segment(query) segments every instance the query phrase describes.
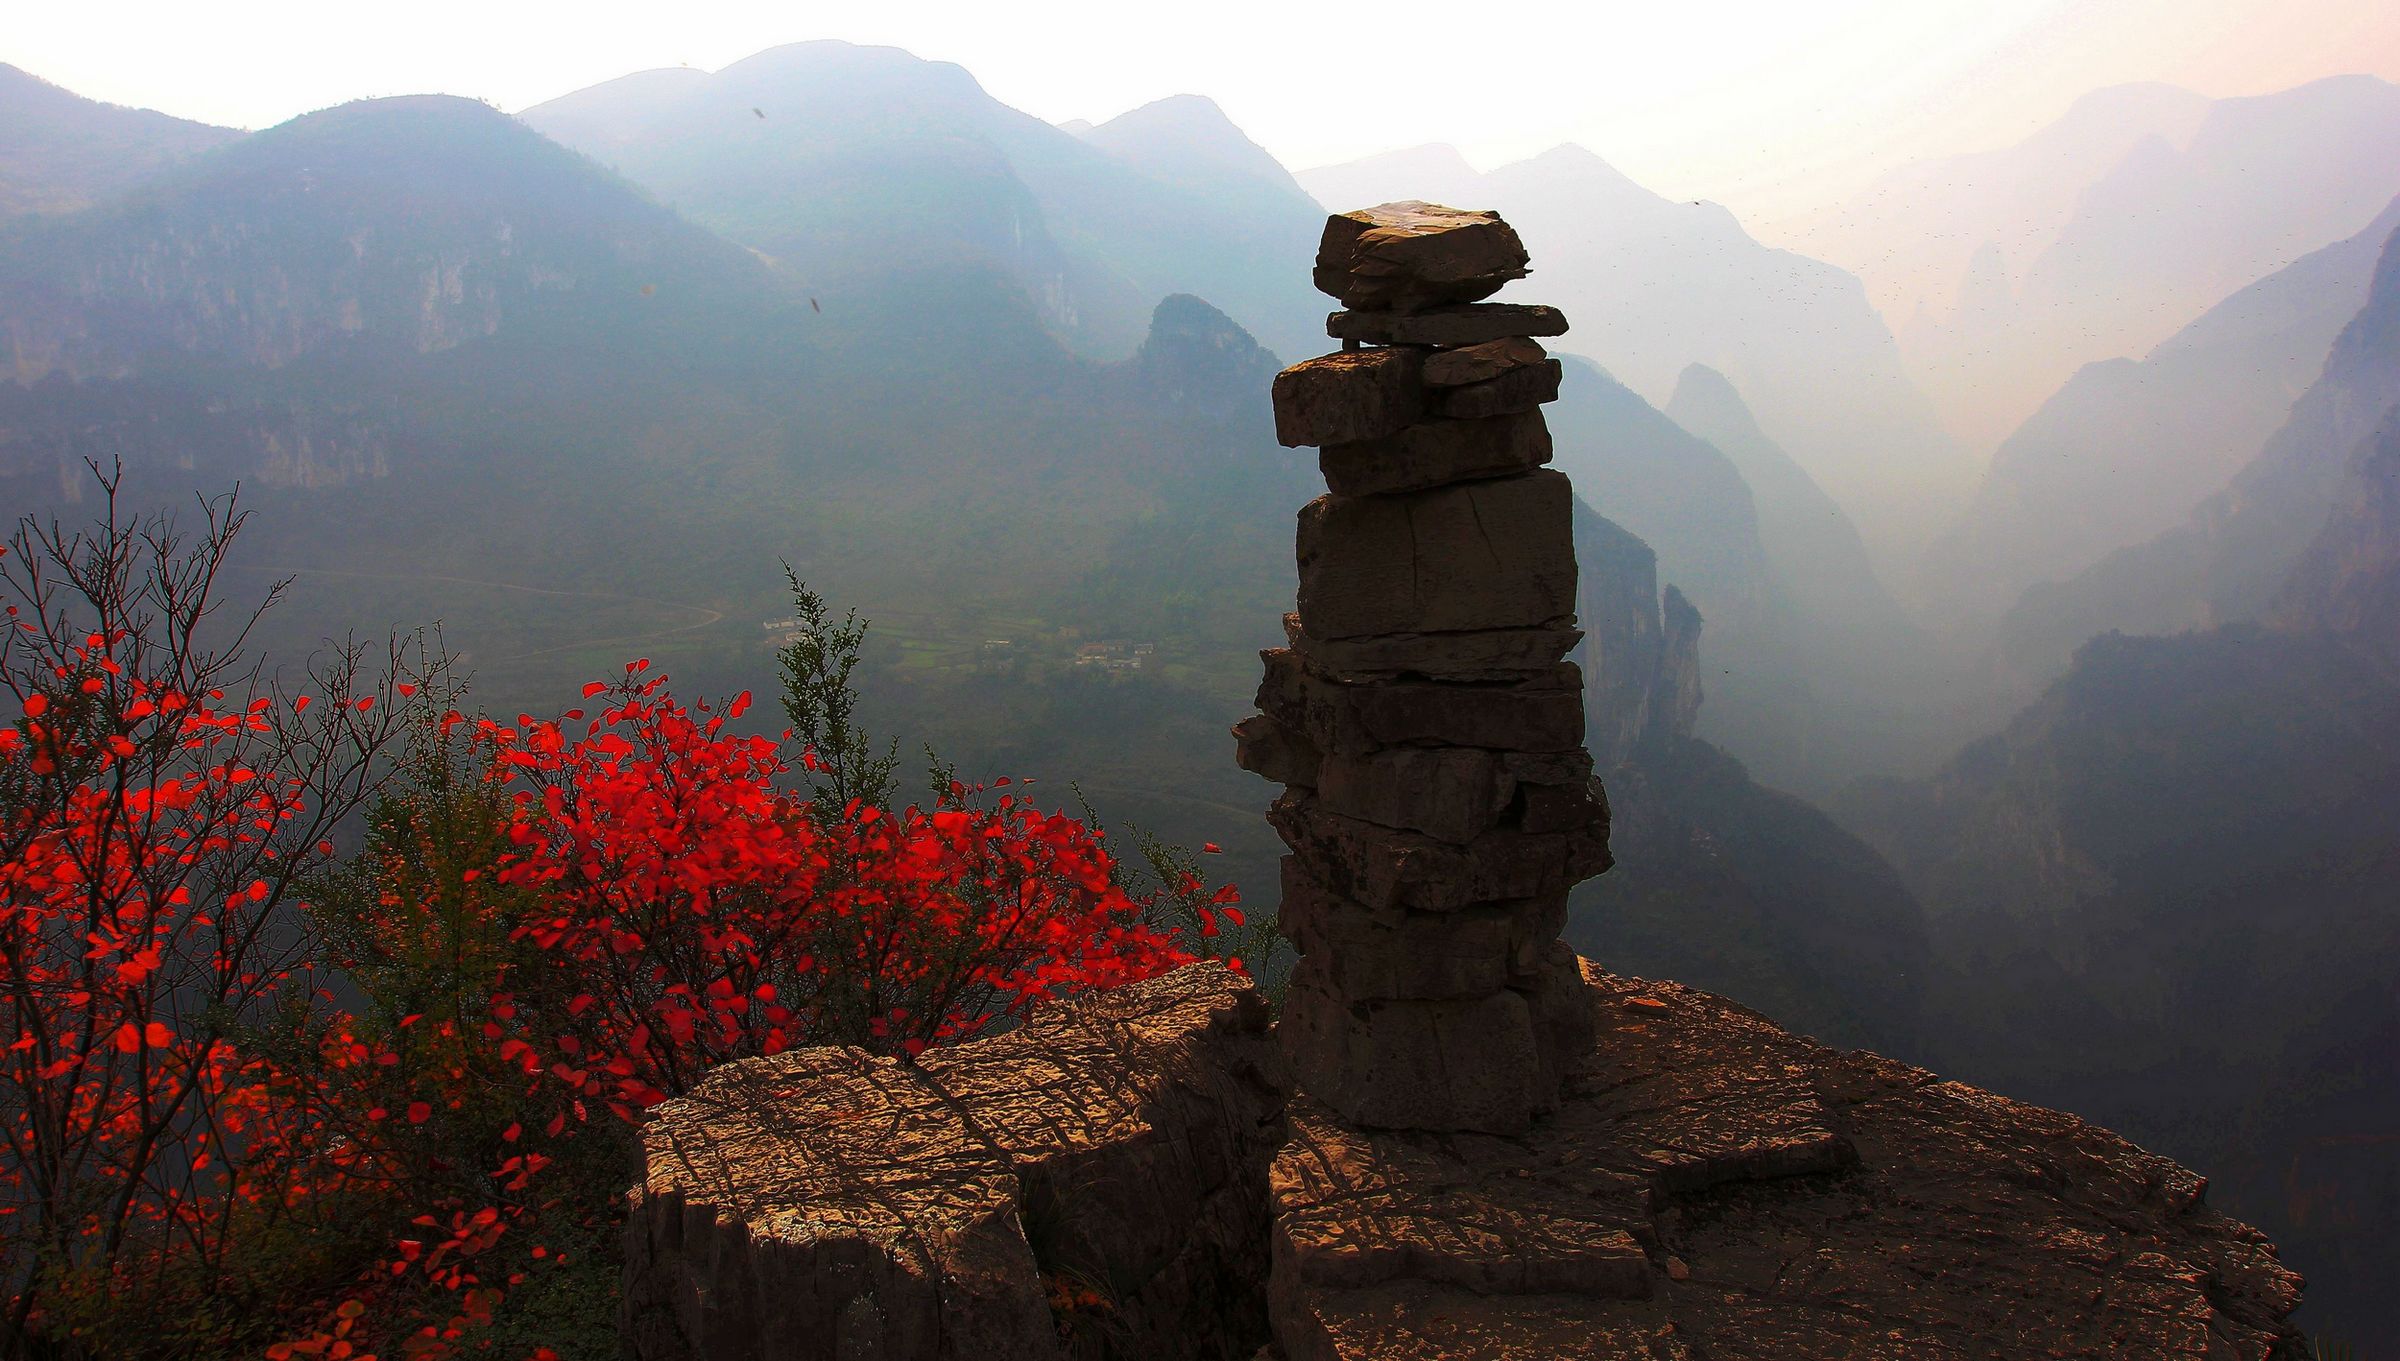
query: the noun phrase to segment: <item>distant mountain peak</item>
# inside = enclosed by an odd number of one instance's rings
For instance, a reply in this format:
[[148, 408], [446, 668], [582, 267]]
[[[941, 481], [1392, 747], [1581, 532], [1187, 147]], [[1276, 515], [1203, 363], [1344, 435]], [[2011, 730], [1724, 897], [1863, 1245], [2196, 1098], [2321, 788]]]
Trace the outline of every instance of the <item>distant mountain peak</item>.
[[1231, 121], [1216, 102], [1208, 96], [1189, 92], [1166, 96], [1149, 102], [1106, 121], [1110, 124], [1144, 121], [1199, 121], [1219, 124], [1231, 129]]
[[[1668, 403], [1662, 409], [1667, 417], [1734, 456], [1773, 444], [1760, 427], [1754, 412], [1731, 379], [1719, 370], [1704, 363], [1691, 363], [1680, 373]], [[1789, 490], [1776, 488], [1777, 478], [1766, 477], [1751, 460], [1736, 457], [1737, 465], [1752, 463], [1743, 469], [1745, 477], [1766, 481], [1769, 491], [1782, 495]], [[1806, 474], [1794, 464], [1790, 471], [1805, 479]], [[1816, 513], [1815, 497], [1810, 497], [1810, 512]]]
[[1567, 177], [1587, 183], [1605, 183], [1621, 191], [1632, 191], [1647, 199], [1661, 199], [1659, 195], [1631, 178], [1602, 156], [1581, 144], [1569, 142], [1560, 144], [1494, 173], [1498, 176], [1520, 171], [1530, 171], [1549, 176]]
[[1132, 362], [1132, 368], [1156, 394], [1185, 401], [1223, 404], [1229, 410], [1243, 410], [1243, 398], [1253, 399], [1271, 380], [1279, 362], [1242, 327], [1218, 308], [1193, 294], [1179, 293], [1166, 296], [1153, 311], [1149, 331]]
[[[1405, 196], [1437, 202], [1478, 198], [1482, 176], [1456, 147], [1445, 143], [1430, 143], [1375, 154], [1350, 162], [1303, 171], [1297, 178], [1328, 212], [1344, 212]], [[1405, 191], [1395, 195], [1392, 187], [1405, 185]]]
[[1153, 310], [1149, 336], [1155, 339], [1163, 334], [1196, 333], [1215, 335], [1230, 333], [1249, 339], [1248, 332], [1218, 308], [1198, 296], [1186, 292], [1165, 296]]
[[1674, 406], [1697, 402], [1707, 402], [1746, 407], [1733, 383], [1720, 371], [1706, 364], [1695, 362], [1686, 366], [1679, 375], [1669, 405], [1670, 415]]
[[1166, 296], [1153, 311], [1150, 328], [1138, 354], [1145, 366], [1161, 363], [1191, 364], [1232, 373], [1250, 373], [1270, 379], [1277, 361], [1247, 330], [1214, 305], [1194, 295], [1180, 293]]
[[2161, 111], [2173, 111], [2196, 122], [2211, 101], [2205, 96], [2180, 86], [2162, 82], [2129, 82], [2095, 88], [2075, 98], [2056, 122], [2068, 124], [2119, 120], [2132, 116]]
[[[1376, 153], [1342, 164], [1363, 166], [1406, 165], [1437, 165], [1469, 175], [1478, 174], [1459, 149], [1452, 144], [1435, 142]], [[1332, 169], [1341, 167], [1321, 167], [1318, 169]]]
[[396, 172], [398, 182], [438, 183], [440, 177], [466, 165], [511, 162], [525, 154], [544, 162], [559, 150], [517, 119], [480, 100], [444, 94], [411, 94], [363, 99], [307, 113], [251, 135], [234, 153], [254, 165], [302, 151], [314, 144], [383, 156], [407, 147], [427, 152], [405, 162], [377, 167], [343, 164], [335, 160], [312, 164], [316, 172], [365, 181]]
[[759, 74], [830, 69], [868, 71], [927, 73], [942, 79], [962, 82], [980, 92], [982, 86], [965, 67], [951, 62], [928, 59], [898, 46], [856, 43], [839, 39], [814, 39], [767, 48], [719, 69], [715, 74], [720, 78]]
[[14, 66], [0, 62], [0, 219], [26, 212], [63, 212], [85, 207], [139, 183], [171, 165], [240, 138], [240, 131], [180, 119], [151, 110], [130, 108], [85, 98]]
[[1238, 127], [1214, 100], [1198, 94], [1178, 94], [1155, 100], [1074, 134], [1084, 141], [1155, 175], [1188, 178], [1196, 167], [1217, 170], [1272, 187], [1276, 192], [1304, 198], [1305, 194], [1279, 162]]
[[1555, 168], [1581, 167], [1586, 169], [1599, 168], [1615, 173], [1615, 169], [1601, 155], [1576, 142], [1563, 142], [1525, 159], [1523, 163]]

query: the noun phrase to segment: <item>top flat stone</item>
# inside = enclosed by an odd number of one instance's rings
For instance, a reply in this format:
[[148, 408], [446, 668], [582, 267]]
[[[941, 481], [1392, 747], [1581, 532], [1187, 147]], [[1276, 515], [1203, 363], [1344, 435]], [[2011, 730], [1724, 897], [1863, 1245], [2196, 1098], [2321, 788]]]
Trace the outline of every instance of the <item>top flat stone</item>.
[[1327, 316], [1326, 333], [1334, 339], [1380, 345], [1466, 346], [1513, 337], [1556, 337], [1570, 329], [1561, 311], [1546, 305], [1472, 303], [1436, 307], [1413, 313], [1385, 311], [1337, 311]]
[[1412, 313], [1447, 304], [1477, 302], [1528, 272], [1528, 255], [1516, 232], [1494, 212], [1458, 209], [1413, 200], [1386, 204], [1329, 217], [1321, 242], [1314, 277], [1317, 288], [1339, 299], [1349, 309]]

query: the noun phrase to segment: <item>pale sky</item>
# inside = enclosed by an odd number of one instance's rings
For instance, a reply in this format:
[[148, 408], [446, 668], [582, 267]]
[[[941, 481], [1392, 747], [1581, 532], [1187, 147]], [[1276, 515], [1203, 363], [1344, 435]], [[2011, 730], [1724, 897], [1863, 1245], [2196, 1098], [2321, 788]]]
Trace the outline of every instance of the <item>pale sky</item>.
[[746, 0], [542, 0], [216, 0], [0, 0], [0, 58], [90, 97], [250, 128], [361, 96], [434, 91], [481, 97], [511, 111], [632, 70], [685, 63], [713, 70], [773, 44], [827, 37], [893, 45], [967, 67], [996, 98], [1048, 120], [1102, 119], [1169, 93], [1203, 93], [1294, 170], [1431, 141], [1451, 142], [1485, 168], [1569, 141], [1582, 143], [1661, 194], [1720, 200], [1754, 221], [1805, 210], [1906, 159], [2006, 144], [2057, 116], [2076, 95], [2106, 84], [2159, 79], [2217, 96], [2268, 92], [2328, 74], [2362, 71], [2400, 80], [2400, 5], [2384, 0], [1673, 0], [1503, 4], [1220, 0], [1172, 5], [1055, 0], [846, 3]]

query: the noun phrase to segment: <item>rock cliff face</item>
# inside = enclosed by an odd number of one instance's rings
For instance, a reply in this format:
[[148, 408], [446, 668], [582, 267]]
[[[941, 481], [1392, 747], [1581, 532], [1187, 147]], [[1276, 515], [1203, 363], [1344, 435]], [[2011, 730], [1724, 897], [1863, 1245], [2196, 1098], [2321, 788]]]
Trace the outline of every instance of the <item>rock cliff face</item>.
[[1702, 687], [1695, 668], [1699, 616], [1683, 598], [1679, 621], [1690, 635], [1681, 648], [1671, 648], [1660, 605], [1655, 555], [1643, 540], [1579, 503], [1575, 526], [1580, 578], [1578, 617], [1586, 631], [1584, 647], [1588, 744], [1603, 777], [1627, 764], [1655, 736], [1690, 736], [1690, 714], [1679, 729], [1677, 694], [1688, 691], [1695, 712]]
[[2113, 552], [2172, 530], [2256, 456], [2300, 395], [2320, 375], [2335, 339], [2365, 301], [2379, 252], [2400, 223], [2399, 198], [2362, 231], [2296, 261], [2225, 299], [2139, 359], [2119, 357], [2085, 365], [2000, 445], [1973, 502], [1930, 548], [1922, 567], [1938, 603], [1974, 627], [1987, 627], [2029, 587], [2080, 573]]
[[1630, 972], [1676, 977], [1765, 1008], [1796, 1030], [1833, 1042], [1920, 1056], [1921, 999], [1932, 978], [1924, 914], [1891, 865], [1811, 804], [1758, 783], [1741, 763], [1692, 731], [1704, 695], [1700, 615], [1672, 584], [1660, 592], [1656, 560], [1644, 541], [1586, 508], [1577, 517], [1578, 618], [1587, 635], [1581, 654], [1592, 753], [1610, 799], [1616, 867], [1572, 896], [1566, 938], [1572, 946]]
[[2381, 427], [2361, 445], [2339, 489], [2328, 521], [2297, 564], [2271, 617], [2282, 628], [2351, 636], [2400, 665], [2400, 406], [2386, 413]]
[[182, 359], [273, 368], [343, 345], [383, 356], [436, 353], [514, 326], [549, 324], [558, 331], [638, 315], [646, 297], [708, 289], [712, 301], [729, 302], [736, 287], [764, 288], [765, 269], [503, 115], [471, 100], [429, 96], [361, 102], [308, 115], [199, 157], [129, 196], [72, 217], [28, 223], [0, 240], [0, 330], [15, 380], [122, 377]]
[[2365, 302], [2333, 344], [2322, 370], [2273, 436], [2225, 488], [2196, 508], [2184, 524], [2135, 547], [2121, 550], [2067, 581], [2029, 590], [2002, 626], [2001, 653], [2014, 667], [2038, 677], [2054, 676], [2081, 642], [2103, 632], [2168, 633], [2257, 618], [2271, 606], [2297, 560], [2324, 524], [2355, 451], [2400, 399], [2400, 231], [2385, 239]]

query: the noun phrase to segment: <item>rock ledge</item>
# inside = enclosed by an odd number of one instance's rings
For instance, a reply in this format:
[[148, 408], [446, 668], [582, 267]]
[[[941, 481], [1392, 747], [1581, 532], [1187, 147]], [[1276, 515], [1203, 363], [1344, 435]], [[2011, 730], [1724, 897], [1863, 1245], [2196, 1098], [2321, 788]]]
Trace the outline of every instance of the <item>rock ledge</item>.
[[1721, 999], [1677, 985], [1613, 977], [1586, 963], [1599, 1040], [1569, 1078], [1563, 1109], [1519, 1137], [1348, 1130], [1304, 1098], [1291, 1108], [1292, 1139], [1276, 1160], [1273, 1305], [1278, 1350], [1287, 1361], [1450, 1359], [1618, 1361], [1980, 1361], [1996, 1357], [2267, 1359], [2298, 1336], [2287, 1324], [2301, 1286], [2260, 1233], [2207, 1207], [2202, 1178], [2071, 1116], [2025, 1106], [1871, 1054], [1832, 1052]]
[[817, 1048], [728, 1064], [658, 1111], [644, 1132], [646, 1180], [632, 1195], [621, 1323], [627, 1355], [642, 1361], [934, 1361], [1014, 1361], [1087, 1355], [1096, 1344], [1166, 1361], [1249, 1358], [1265, 1338], [1266, 1167], [1283, 1135], [1284, 1084], [1262, 997], [1221, 966], [1207, 963], [1043, 1013], [1008, 1035], [929, 1053], [914, 1067], [847, 1048]]

